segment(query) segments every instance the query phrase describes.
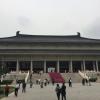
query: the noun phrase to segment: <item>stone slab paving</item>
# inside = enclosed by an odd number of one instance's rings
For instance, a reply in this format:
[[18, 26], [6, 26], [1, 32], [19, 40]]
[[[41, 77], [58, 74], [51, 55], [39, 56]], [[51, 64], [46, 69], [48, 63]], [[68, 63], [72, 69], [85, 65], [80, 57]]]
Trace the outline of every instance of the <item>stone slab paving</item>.
[[[53, 86], [50, 84], [50, 85], [45, 87], [41, 89], [40, 86], [36, 85], [34, 85], [34, 88], [29, 88], [29, 84], [27, 87], [27, 89], [26, 93], [22, 93], [20, 88], [19, 92], [18, 97], [16, 97], [15, 98], [14, 93], [10, 94], [7, 98], [3, 98], [2, 100], [57, 100], [55, 92], [55, 86], [57, 85]], [[68, 87], [68, 84], [66, 84], [67, 90], [67, 100], [100, 100], [100, 83], [92, 83], [92, 86], [82, 86], [82, 85], [78, 83], [74, 83], [72, 88]]]

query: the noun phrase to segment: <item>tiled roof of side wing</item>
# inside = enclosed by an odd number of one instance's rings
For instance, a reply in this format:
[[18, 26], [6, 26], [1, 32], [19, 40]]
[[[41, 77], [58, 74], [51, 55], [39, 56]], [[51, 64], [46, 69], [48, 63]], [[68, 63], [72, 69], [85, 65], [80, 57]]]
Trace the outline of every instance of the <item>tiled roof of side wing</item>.
[[70, 35], [62, 36], [58, 36], [54, 35], [56, 36], [52, 35], [31, 35], [21, 34], [17, 34], [16, 36], [1, 38], [0, 37], [0, 42], [29, 42], [27, 43], [32, 42], [66, 42], [64, 43], [69, 42], [80, 42], [87, 43], [85, 42], [94, 43], [92, 42], [100, 43], [100, 39], [93, 39], [81, 37], [80, 35]]

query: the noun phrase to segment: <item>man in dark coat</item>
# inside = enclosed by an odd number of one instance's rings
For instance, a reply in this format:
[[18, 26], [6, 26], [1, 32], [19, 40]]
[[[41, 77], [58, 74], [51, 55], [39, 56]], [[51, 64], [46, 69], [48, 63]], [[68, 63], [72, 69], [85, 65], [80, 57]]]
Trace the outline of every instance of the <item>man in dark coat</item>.
[[66, 100], [66, 88], [65, 83], [63, 83], [61, 88], [61, 92], [62, 100], [64, 100], [62, 99]]

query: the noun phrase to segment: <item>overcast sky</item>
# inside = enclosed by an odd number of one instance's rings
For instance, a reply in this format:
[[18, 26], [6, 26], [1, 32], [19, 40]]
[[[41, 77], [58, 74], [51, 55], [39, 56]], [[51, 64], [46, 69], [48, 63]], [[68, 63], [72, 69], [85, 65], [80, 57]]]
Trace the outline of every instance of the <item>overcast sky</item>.
[[0, 0], [0, 37], [4, 37], [13, 36], [15, 35], [17, 30], [20, 30], [22, 34], [44, 35], [72, 35], [78, 34], [75, 32], [80, 32], [82, 36], [87, 37], [96, 38], [100, 38], [100, 0]]

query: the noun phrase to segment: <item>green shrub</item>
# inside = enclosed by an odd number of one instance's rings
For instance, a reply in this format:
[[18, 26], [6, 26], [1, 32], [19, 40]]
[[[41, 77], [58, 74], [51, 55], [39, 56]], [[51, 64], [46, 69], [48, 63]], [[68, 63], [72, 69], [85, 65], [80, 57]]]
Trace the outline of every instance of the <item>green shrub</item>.
[[3, 94], [4, 92], [4, 91], [0, 86], [0, 94]]
[[1, 85], [10, 84], [14, 81], [12, 80], [4, 80], [1, 82], [0, 80], [0, 83]]
[[96, 82], [97, 81], [97, 77], [93, 77], [89, 79], [91, 83], [92, 82]]

